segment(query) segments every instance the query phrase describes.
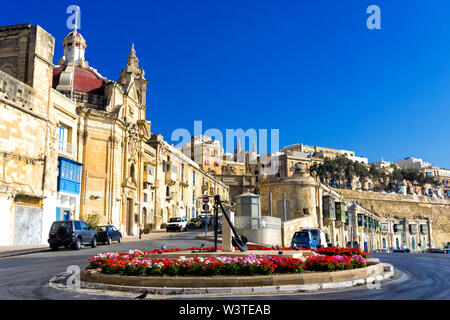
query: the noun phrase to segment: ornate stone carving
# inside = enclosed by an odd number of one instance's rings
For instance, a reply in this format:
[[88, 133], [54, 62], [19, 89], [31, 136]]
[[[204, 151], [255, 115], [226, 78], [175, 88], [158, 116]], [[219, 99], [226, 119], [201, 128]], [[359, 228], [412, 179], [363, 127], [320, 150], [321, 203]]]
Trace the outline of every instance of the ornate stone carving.
[[18, 46], [18, 39], [5, 39], [1, 41], [0, 42], [0, 49], [8, 48], [9, 49], [16, 49], [16, 51], [19, 47]]
[[85, 129], [83, 132], [83, 142], [86, 143], [89, 137], [89, 132]]
[[139, 129], [136, 124], [132, 124], [128, 127], [127, 131], [128, 149], [128, 150], [130, 157], [130, 159], [134, 159], [135, 160], [138, 155], [139, 141], [140, 141], [139, 136]]
[[110, 136], [108, 139], [114, 149], [118, 148], [119, 144], [119, 142], [120, 142], [118, 137], [114, 136]]

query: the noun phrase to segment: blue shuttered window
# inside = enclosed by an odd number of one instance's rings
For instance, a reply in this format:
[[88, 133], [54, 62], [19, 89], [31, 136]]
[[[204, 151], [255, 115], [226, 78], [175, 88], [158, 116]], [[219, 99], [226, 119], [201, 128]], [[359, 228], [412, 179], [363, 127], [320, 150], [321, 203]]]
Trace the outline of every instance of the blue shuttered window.
[[60, 157], [59, 160], [59, 168], [58, 187], [58, 191], [60, 191], [75, 194], [80, 194], [81, 174], [81, 168], [82, 164], [76, 162], [66, 158]]

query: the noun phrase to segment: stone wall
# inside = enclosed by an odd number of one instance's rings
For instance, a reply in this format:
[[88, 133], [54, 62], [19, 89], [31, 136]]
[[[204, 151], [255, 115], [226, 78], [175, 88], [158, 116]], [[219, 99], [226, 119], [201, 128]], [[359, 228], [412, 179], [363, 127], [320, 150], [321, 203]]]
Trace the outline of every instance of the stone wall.
[[2, 85], [0, 89], [0, 152], [2, 152], [2, 159], [0, 162], [0, 192], [8, 192], [10, 189], [14, 194], [21, 193], [39, 197], [43, 197], [44, 157], [46, 150], [45, 142], [47, 126], [46, 120], [35, 116], [31, 113], [27, 113], [18, 108], [14, 102], [9, 99], [12, 91], [18, 92], [21, 86], [26, 89], [32, 89], [0, 71], [0, 84]]
[[450, 201], [442, 199], [419, 196], [392, 194], [349, 190], [334, 189], [344, 197], [345, 201], [356, 201], [362, 206], [368, 209], [373, 207], [374, 211], [385, 217], [386, 216], [404, 218], [412, 218], [416, 216], [428, 218], [432, 220], [433, 240], [435, 246], [441, 247], [443, 243], [450, 242]]

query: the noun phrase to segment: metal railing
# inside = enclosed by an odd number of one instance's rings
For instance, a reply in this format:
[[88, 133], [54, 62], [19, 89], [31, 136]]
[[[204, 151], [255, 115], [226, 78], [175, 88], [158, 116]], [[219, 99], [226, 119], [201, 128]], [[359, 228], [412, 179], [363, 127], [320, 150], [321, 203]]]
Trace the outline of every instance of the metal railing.
[[76, 152], [76, 148], [75, 145], [73, 145], [67, 142], [63, 141], [58, 141], [58, 151], [61, 153], [71, 157], [74, 157]]
[[259, 218], [254, 218], [246, 216], [235, 216], [235, 225], [237, 229], [245, 230], [268, 229], [281, 229], [281, 219], [275, 217], [263, 216]]

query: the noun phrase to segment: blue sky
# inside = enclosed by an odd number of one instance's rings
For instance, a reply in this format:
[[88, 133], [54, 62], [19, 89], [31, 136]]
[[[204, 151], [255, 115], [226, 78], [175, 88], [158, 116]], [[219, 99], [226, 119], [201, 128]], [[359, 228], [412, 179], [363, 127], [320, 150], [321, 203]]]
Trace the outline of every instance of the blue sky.
[[[147, 119], [152, 120], [152, 131], [163, 134], [168, 141], [174, 129], [185, 128], [192, 132], [194, 120], [202, 120], [204, 129], [280, 129], [280, 146], [298, 143], [354, 150], [357, 155], [368, 157], [370, 161], [384, 160], [395, 161], [411, 156], [418, 157], [442, 167], [450, 168], [450, 18], [450, 0], [419, 0], [322, 1], [309, 0], [284, 1], [266, 0], [222, 0], [152, 1], [57, 1], [4, 2], [0, 14], [0, 25], [27, 23], [39, 24], [56, 38], [55, 64], [62, 55], [62, 42], [66, 33], [67, 5], [74, 4], [81, 6], [81, 31], [87, 42], [86, 58], [92, 66], [109, 79], [118, 80], [132, 42], [149, 81]], [[376, 3], [381, 9], [381, 30], [369, 30], [366, 26], [366, 7]]]

